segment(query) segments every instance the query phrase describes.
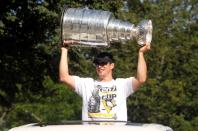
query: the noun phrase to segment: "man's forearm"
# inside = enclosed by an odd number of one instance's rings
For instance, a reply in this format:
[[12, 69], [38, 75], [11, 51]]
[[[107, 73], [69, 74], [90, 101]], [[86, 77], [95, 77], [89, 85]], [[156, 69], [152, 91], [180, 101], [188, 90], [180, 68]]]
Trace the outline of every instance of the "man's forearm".
[[146, 62], [144, 57], [144, 53], [140, 51], [139, 52], [138, 56], [138, 60], [137, 75], [137, 79], [140, 83], [144, 83], [146, 81], [147, 75], [147, 67]]
[[61, 81], [67, 76], [65, 75], [69, 75], [68, 68], [68, 58], [67, 60], [68, 49], [67, 49], [63, 47], [61, 49], [61, 55], [59, 69], [59, 77]]

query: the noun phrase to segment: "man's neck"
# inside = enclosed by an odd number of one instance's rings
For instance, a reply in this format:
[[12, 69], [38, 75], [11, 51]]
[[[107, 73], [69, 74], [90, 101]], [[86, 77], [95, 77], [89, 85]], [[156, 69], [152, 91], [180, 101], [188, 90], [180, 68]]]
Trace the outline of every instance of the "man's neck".
[[103, 78], [99, 78], [99, 81], [102, 82], [108, 82], [113, 80], [113, 77], [105, 77]]

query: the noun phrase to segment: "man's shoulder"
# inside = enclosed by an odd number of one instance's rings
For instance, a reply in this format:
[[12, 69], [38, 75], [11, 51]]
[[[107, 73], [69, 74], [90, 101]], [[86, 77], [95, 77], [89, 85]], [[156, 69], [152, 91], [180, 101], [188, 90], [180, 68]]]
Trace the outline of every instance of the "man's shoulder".
[[78, 76], [74, 76], [73, 75], [74, 79], [79, 80], [90, 81], [94, 81], [94, 79], [90, 77], [82, 77]]
[[127, 80], [131, 80], [135, 77], [128, 77], [126, 78], [116, 78], [115, 81], [122, 81]]

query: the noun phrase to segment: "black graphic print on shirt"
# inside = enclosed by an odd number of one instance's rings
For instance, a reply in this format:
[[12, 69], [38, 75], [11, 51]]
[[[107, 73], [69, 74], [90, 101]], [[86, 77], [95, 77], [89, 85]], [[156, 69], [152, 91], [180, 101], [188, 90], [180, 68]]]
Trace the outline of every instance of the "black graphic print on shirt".
[[112, 119], [116, 119], [116, 115], [114, 107], [115, 108], [116, 106], [116, 101], [117, 93], [116, 95], [117, 90], [115, 85], [114, 85], [110, 87], [104, 87], [100, 85], [96, 85], [94, 89], [88, 103], [88, 113], [90, 118], [95, 118]]

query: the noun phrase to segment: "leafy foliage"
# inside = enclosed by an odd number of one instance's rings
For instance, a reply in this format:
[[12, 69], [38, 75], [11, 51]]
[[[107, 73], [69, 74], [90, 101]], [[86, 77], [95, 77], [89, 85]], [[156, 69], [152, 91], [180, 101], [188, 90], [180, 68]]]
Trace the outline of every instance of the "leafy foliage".
[[[143, 19], [151, 19], [154, 27], [152, 45], [152, 50], [146, 54], [146, 58], [148, 65], [148, 80], [145, 85], [128, 99], [128, 117], [131, 122], [152, 123], [158, 123], [170, 126], [175, 130], [182, 131], [187, 131], [198, 130], [198, 86], [197, 82], [198, 70], [197, 52], [198, 46], [197, 32], [198, 28], [197, 21], [197, 8], [198, 4], [196, 0], [183, 0], [167, 1], [153, 0], [146, 1], [138, 0], [128, 1], [128, 10], [123, 10], [123, 0], [106, 1], [102, 0], [43, 0], [11, 1], [1, 0], [0, 3], [0, 98], [0, 128], [4, 130], [17, 126], [34, 122], [58, 122], [66, 120], [77, 120], [81, 119], [81, 98], [67, 88], [58, 82], [58, 66], [60, 53], [58, 47], [60, 30], [59, 21], [63, 4], [72, 7], [84, 7], [86, 6], [90, 8], [108, 10], [112, 12], [116, 18], [127, 20], [136, 25]], [[135, 41], [130, 41], [124, 44], [120, 43], [113, 43], [110, 48], [101, 49], [89, 48], [71, 48], [69, 54], [69, 61], [70, 73], [81, 76], [97, 77], [92, 64], [93, 57], [102, 50], [105, 50], [113, 53], [116, 60], [116, 69], [114, 72], [114, 77], [127, 77], [136, 75], [137, 57], [137, 52], [139, 48]]]

